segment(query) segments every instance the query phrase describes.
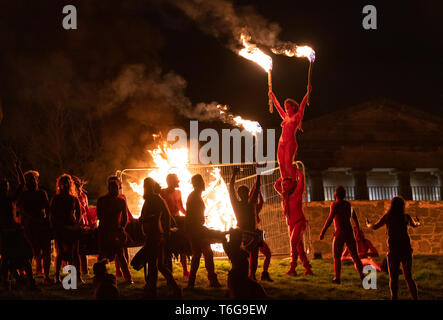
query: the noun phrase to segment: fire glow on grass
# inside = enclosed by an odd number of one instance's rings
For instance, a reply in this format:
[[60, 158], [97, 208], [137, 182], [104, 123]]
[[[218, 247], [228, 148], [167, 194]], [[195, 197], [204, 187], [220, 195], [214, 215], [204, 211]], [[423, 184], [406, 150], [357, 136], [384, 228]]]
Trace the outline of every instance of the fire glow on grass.
[[[162, 188], [166, 188], [166, 178], [169, 173], [176, 173], [180, 181], [179, 187], [185, 207], [187, 198], [193, 189], [191, 182], [192, 173], [190, 171], [188, 152], [188, 148], [171, 148], [168, 142], [162, 142], [156, 149], [149, 151], [153, 158], [155, 166], [147, 175], [152, 178], [160, 184]], [[204, 201], [206, 206], [205, 215], [205, 226], [217, 230], [226, 231], [237, 226], [237, 222], [231, 204], [228, 191], [227, 186], [223, 179], [219, 168], [210, 168], [209, 177], [211, 178], [206, 183], [206, 188], [202, 195]], [[130, 182], [131, 189], [139, 195], [139, 213], [143, 204], [143, 179], [137, 183]], [[222, 244], [212, 244], [212, 249], [219, 252], [223, 252]]]

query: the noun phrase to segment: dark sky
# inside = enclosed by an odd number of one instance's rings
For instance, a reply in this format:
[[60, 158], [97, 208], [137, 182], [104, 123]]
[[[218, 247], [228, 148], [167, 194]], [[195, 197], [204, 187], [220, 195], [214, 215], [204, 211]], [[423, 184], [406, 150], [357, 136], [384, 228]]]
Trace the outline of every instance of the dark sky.
[[[266, 128], [279, 128], [280, 120], [277, 114], [270, 115], [267, 110], [267, 76], [261, 68], [231, 50], [236, 40], [226, 21], [234, 19], [237, 27], [252, 16], [260, 23], [251, 25], [258, 43], [266, 38], [269, 22], [279, 23], [279, 40], [311, 45], [316, 51], [316, 60], [313, 67], [311, 104], [304, 115], [307, 119], [384, 96], [442, 116], [443, 2], [430, 0], [416, 1], [306, 1], [234, 0], [233, 10], [227, 16], [216, 12], [192, 20], [180, 4], [199, 2], [195, 15], [216, 3], [230, 7], [231, 0], [144, 0], [92, 1], [88, 0], [10, 1], [0, 0], [0, 105], [2, 112], [0, 127], [0, 144], [2, 155], [13, 149], [27, 166], [40, 169], [50, 185], [61, 172], [75, 172], [100, 185], [107, 175], [121, 168], [146, 166], [147, 149], [153, 146], [152, 133], [178, 126], [188, 127], [189, 123], [185, 116], [190, 114], [197, 102], [229, 104], [232, 113], [258, 121]], [[308, 60], [273, 55], [273, 90], [280, 100], [290, 97], [299, 101], [306, 91]], [[68, 4], [76, 5], [78, 12], [78, 29], [67, 31], [62, 28], [62, 8]], [[363, 8], [367, 4], [376, 5], [379, 29], [367, 31], [362, 28]], [[200, 126], [230, 127], [220, 121], [214, 121]], [[9, 158], [4, 161], [12, 171]]]
[[[248, 3], [254, 6], [258, 12], [268, 19], [279, 23], [282, 30], [279, 38], [313, 46], [317, 54], [313, 74], [313, 90], [310, 109], [306, 114], [307, 118], [380, 97], [387, 97], [416, 107], [426, 111], [442, 114], [443, 98], [442, 86], [443, 66], [442, 52], [443, 48], [443, 3], [438, 1], [380, 1], [376, 2], [344, 1], [235, 1], [242, 4]], [[173, 23], [159, 20], [159, 25], [165, 38], [165, 46], [161, 52], [166, 63], [189, 81], [188, 94], [195, 101], [215, 99], [231, 106], [233, 111], [266, 123], [270, 116], [266, 112], [266, 74], [254, 64], [238, 56], [213, 37], [201, 33], [193, 22]], [[279, 98], [292, 97], [298, 100], [303, 96], [306, 84], [307, 66], [306, 60], [273, 55], [274, 67], [273, 71], [274, 89]], [[378, 15], [378, 29], [369, 31], [362, 28], [362, 6], [369, 3], [376, 6]]]

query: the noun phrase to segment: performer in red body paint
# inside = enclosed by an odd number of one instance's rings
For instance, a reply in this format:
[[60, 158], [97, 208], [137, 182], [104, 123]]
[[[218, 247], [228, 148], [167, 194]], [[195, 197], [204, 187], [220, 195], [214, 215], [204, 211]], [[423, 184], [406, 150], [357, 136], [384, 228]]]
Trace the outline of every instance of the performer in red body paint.
[[[182, 197], [180, 190], [175, 189], [179, 187], [179, 180], [176, 174], [169, 174], [166, 178], [167, 183], [168, 187], [161, 190], [160, 195], [166, 202], [170, 213], [173, 218], [180, 216], [180, 212], [186, 215], [186, 211], [183, 206]], [[183, 278], [189, 278], [189, 273], [187, 269], [187, 258], [185, 254], [180, 254], [180, 260], [182, 265], [183, 271]], [[171, 258], [171, 253], [168, 253], [167, 259], [170, 260]]]
[[305, 275], [312, 275], [312, 267], [309, 262], [304, 250], [303, 237], [307, 225], [307, 221], [304, 215], [302, 207], [302, 202], [305, 183], [303, 173], [298, 169], [294, 167], [298, 182], [294, 179], [290, 177], [283, 178], [281, 177], [277, 180], [274, 186], [275, 190], [279, 193], [283, 200], [284, 215], [288, 225], [291, 247], [291, 266], [287, 273], [289, 275], [296, 275], [296, 270], [295, 272], [298, 257], [299, 256], [305, 270]]
[[323, 240], [325, 233], [333, 220], [335, 229], [333, 244], [334, 266], [335, 277], [334, 277], [333, 282], [340, 285], [341, 269], [341, 258], [345, 243], [349, 250], [355, 266], [359, 274], [361, 279], [363, 279], [363, 266], [357, 252], [356, 242], [354, 236], [352, 226], [350, 221], [351, 217], [354, 219], [356, 225], [358, 225], [358, 221], [356, 215], [352, 215], [351, 214], [351, 206], [349, 202], [344, 200], [346, 194], [346, 190], [342, 186], [338, 186], [334, 192], [335, 200], [331, 205], [330, 209], [330, 213], [320, 234], [320, 240]]
[[[292, 164], [298, 148], [296, 137], [297, 130], [301, 130], [301, 124], [303, 117], [305, 107], [309, 93], [312, 89], [311, 86], [308, 86], [306, 95], [304, 97], [300, 105], [295, 101], [291, 99], [286, 99], [284, 103], [285, 109], [284, 111], [276, 97], [272, 91], [268, 92], [280, 115], [283, 120], [281, 124], [282, 130], [278, 146], [277, 156], [280, 167], [281, 178], [296, 177], [295, 169]], [[297, 107], [299, 111], [295, 111]]]

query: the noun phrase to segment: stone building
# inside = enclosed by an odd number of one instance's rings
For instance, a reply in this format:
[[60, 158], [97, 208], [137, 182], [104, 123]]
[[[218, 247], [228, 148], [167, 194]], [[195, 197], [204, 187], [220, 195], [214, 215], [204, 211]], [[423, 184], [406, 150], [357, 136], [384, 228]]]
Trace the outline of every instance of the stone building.
[[403, 105], [385, 99], [381, 99], [326, 114], [303, 123], [303, 133], [298, 134], [299, 152], [298, 158], [304, 162], [307, 168], [310, 201], [332, 200], [334, 187], [339, 184], [346, 186], [349, 200], [378, 200], [389, 199], [398, 194], [409, 200], [443, 200], [443, 118], [409, 106]]

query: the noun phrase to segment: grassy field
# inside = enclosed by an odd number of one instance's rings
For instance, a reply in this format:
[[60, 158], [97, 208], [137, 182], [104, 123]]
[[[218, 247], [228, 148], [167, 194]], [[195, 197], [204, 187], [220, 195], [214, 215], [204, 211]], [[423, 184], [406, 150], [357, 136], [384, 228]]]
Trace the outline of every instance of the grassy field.
[[[292, 299], [345, 300], [384, 300], [389, 298], [388, 275], [384, 273], [378, 273], [376, 290], [364, 290], [352, 264], [344, 264], [342, 270], [342, 285], [332, 284], [333, 270], [332, 259], [312, 260], [314, 276], [303, 276], [303, 269], [300, 265], [296, 270], [300, 275], [293, 277], [285, 275], [289, 265], [289, 259], [282, 259], [274, 258], [271, 264], [270, 273], [274, 283], [261, 282], [271, 299], [285, 300]], [[414, 257], [413, 275], [418, 287], [420, 299], [432, 299], [443, 300], [443, 256], [418, 256]], [[186, 289], [186, 282], [182, 277], [180, 263], [174, 262], [174, 275], [178, 282], [183, 287], [184, 299], [226, 299], [226, 278], [231, 264], [226, 260], [216, 260], [215, 264], [220, 282], [224, 287], [217, 289], [209, 288], [203, 261], [201, 263], [197, 278], [195, 290]], [[70, 299], [92, 299], [92, 276], [84, 276], [85, 283], [76, 290], [65, 290], [60, 286], [55, 285], [47, 286], [41, 286], [41, 292], [29, 292], [25, 289], [17, 290], [10, 292], [4, 288], [0, 288], [0, 299], [47, 299], [51, 300]], [[135, 281], [134, 285], [126, 285], [120, 278], [119, 287], [122, 299], [143, 299], [143, 288], [144, 284], [143, 271], [138, 272], [131, 270]], [[400, 299], [409, 299], [410, 295], [401, 274], [400, 279], [400, 290], [399, 295]], [[166, 298], [167, 294], [164, 278], [160, 274], [158, 283], [159, 289], [159, 298]], [[36, 281], [39, 286], [43, 278], [38, 277]], [[114, 272], [113, 264], [108, 267], [110, 272]], [[259, 263], [259, 270], [261, 270], [262, 259]]]

